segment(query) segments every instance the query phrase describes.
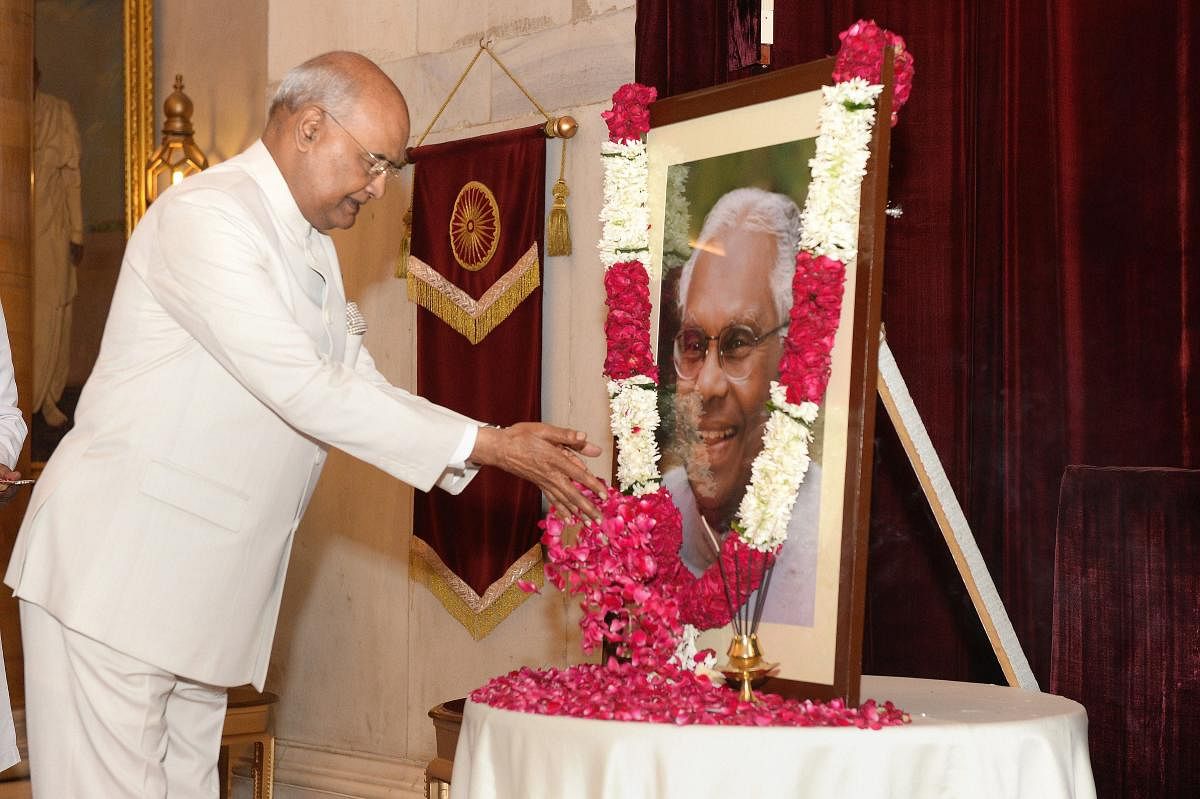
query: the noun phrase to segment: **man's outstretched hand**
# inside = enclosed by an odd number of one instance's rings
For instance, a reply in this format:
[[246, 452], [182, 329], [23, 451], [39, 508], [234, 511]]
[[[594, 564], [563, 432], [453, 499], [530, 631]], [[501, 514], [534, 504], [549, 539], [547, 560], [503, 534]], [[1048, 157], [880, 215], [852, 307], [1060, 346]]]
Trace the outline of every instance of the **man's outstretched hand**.
[[587, 469], [580, 456], [595, 457], [602, 451], [596, 444], [589, 442], [583, 432], [539, 423], [519, 423], [506, 428], [483, 427], [479, 429], [474, 449], [469, 459], [474, 463], [496, 467], [535, 484], [548, 496], [561, 515], [585, 516], [599, 520], [600, 513], [594, 504], [584, 496], [575, 483], [582, 484], [602, 498], [606, 496], [605, 484]]

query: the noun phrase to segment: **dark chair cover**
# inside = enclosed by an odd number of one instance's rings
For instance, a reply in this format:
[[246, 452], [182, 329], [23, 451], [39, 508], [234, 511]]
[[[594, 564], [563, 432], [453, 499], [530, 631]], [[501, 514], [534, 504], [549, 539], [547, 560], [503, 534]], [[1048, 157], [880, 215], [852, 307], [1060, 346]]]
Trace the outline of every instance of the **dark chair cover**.
[[1200, 797], [1200, 471], [1162, 468], [1108, 468], [1069, 466], [1061, 484], [1056, 543], [1051, 691], [1081, 702], [1089, 714], [1090, 749], [1099, 798]]

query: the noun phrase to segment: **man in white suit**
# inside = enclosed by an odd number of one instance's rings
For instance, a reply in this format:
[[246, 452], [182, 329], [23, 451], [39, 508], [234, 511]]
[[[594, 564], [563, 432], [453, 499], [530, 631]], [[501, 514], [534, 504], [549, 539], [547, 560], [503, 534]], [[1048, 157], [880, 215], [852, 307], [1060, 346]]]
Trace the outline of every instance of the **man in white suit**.
[[329, 53], [288, 72], [277, 93], [261, 140], [238, 156], [174, 187], [153, 204], [129, 240], [98, 360], [79, 401], [75, 427], [56, 449], [33, 495], [5, 580], [21, 600], [29, 742], [34, 794], [41, 799], [77, 797], [186, 799], [217, 796], [216, 764], [228, 685], [264, 682], [294, 532], [321, 471], [327, 445], [337, 447], [421, 489], [461, 490], [479, 466], [495, 465], [538, 484], [560, 508], [597, 514], [571, 481], [603, 491], [576, 454], [599, 454], [580, 432], [536, 424], [490, 428], [392, 387], [363, 350], [347, 364], [346, 304], [335, 250], [324, 230], [351, 227], [362, 204], [383, 195], [386, 178], [399, 171], [410, 129], [403, 95], [377, 66], [355, 53]]

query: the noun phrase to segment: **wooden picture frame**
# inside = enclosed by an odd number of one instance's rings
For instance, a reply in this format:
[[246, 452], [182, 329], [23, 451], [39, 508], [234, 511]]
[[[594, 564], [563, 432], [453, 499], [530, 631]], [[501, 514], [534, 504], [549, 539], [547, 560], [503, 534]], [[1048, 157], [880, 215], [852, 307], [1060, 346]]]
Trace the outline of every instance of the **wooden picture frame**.
[[145, 175], [147, 162], [156, 145], [155, 132], [156, 111], [155, 107], [153, 23], [153, 0], [124, 0], [123, 17], [125, 95], [125, 230], [127, 239], [146, 210], [146, 182]]
[[[833, 352], [833, 372], [822, 408], [817, 454], [820, 498], [815, 527], [815, 571], [811, 577], [811, 623], [763, 624], [758, 633], [768, 661], [780, 661], [780, 671], [763, 686], [765, 690], [796, 697], [820, 699], [839, 697], [858, 703], [875, 412], [885, 211], [890, 135], [892, 61], [890, 50], [884, 59], [884, 91], [879, 98], [867, 173], [862, 182], [857, 262], [848, 269], [842, 315]], [[757, 176], [747, 164], [778, 164], [781, 153], [804, 153], [803, 147], [787, 151], [789, 143], [815, 139], [822, 86], [831, 85], [834, 59], [830, 58], [663, 100], [651, 105], [651, 129], [648, 135], [651, 297], [655, 299], [651, 339], [657, 341], [662, 390], [670, 394], [674, 376], [671, 349], [678, 314], [671, 315], [672, 268], [679, 264], [679, 210], [666, 195], [680, 193], [681, 179], [671, 170], [686, 166], [706, 175], [719, 175], [721, 159], [737, 156], [725, 169], [732, 186], [687, 189], [689, 196], [717, 197], [735, 187], [752, 185], [790, 195], [802, 209], [798, 186], [808, 178], [793, 180], [791, 189], [780, 189], [776, 166], [764, 167]], [[731, 634], [726, 630], [705, 632], [699, 645], [715, 648], [721, 663]], [[708, 208], [691, 208], [688, 239], [692, 243]], [[800, 169], [807, 173], [807, 158], [796, 155]], [[664, 454], [664, 473], [670, 461]]]

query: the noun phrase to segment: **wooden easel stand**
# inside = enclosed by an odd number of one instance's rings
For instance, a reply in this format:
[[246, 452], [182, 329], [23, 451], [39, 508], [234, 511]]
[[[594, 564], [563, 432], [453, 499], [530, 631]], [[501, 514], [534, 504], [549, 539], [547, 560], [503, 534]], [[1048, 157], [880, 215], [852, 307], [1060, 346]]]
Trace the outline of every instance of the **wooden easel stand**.
[[878, 361], [878, 391], [921, 485], [1009, 685], [1035, 691], [1039, 687], [959, 503], [946, 475], [885, 338], [881, 333]]

